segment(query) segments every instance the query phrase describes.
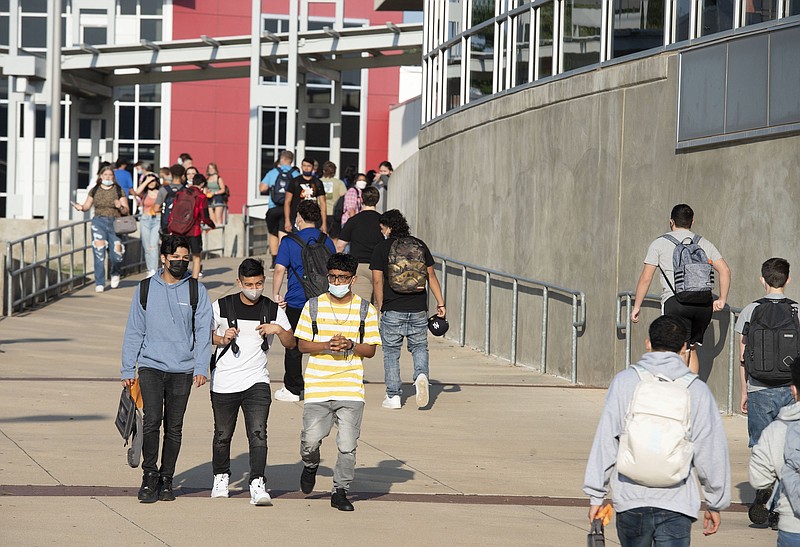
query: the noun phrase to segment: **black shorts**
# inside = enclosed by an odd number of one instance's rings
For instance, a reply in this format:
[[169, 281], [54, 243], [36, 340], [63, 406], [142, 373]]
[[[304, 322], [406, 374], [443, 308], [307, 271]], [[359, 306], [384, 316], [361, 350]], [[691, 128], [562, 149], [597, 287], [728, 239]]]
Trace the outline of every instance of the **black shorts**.
[[670, 315], [675, 317], [682, 321], [689, 334], [688, 345], [702, 344], [705, 332], [711, 321], [713, 313], [713, 309], [712, 305], [704, 305], [682, 304], [673, 296], [664, 303], [663, 310], [664, 315]]
[[284, 231], [284, 227], [285, 219], [283, 206], [277, 206], [272, 208], [268, 209], [266, 216], [266, 222], [269, 234], [277, 237], [279, 231]]
[[186, 236], [189, 243], [190, 251], [192, 255], [197, 255], [201, 254], [203, 249], [202, 240], [202, 235], [197, 236]]

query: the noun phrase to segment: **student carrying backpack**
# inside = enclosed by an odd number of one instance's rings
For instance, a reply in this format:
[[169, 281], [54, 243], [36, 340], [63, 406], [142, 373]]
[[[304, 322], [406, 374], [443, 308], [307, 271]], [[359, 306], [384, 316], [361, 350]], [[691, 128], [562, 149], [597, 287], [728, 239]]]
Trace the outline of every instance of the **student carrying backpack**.
[[[235, 308], [234, 299], [240, 298], [239, 293], [235, 293], [225, 296], [219, 300], [220, 314], [221, 318], [226, 318], [229, 328], [239, 328]], [[278, 305], [273, 301], [267, 298], [262, 298], [260, 309], [260, 324], [269, 324], [276, 320], [278, 313]], [[212, 354], [210, 364], [211, 371], [216, 367], [216, 362], [222, 358], [228, 350], [232, 351], [234, 355], [238, 353], [239, 349], [235, 337], [230, 343], [221, 348], [221, 352], [219, 346]], [[268, 351], [270, 346], [267, 337], [262, 340], [261, 348], [264, 352]]]
[[270, 190], [270, 196], [275, 206], [283, 206], [285, 202], [286, 192], [286, 188], [296, 174], [295, 170], [293, 169], [286, 171], [278, 167], [274, 168], [278, 173], [274, 184]]
[[778, 299], [770, 298], [762, 298], [756, 301], [759, 305], [753, 309], [751, 318], [741, 333], [746, 337], [744, 356], [744, 365], [749, 376], [768, 386], [786, 385], [792, 378], [791, 367], [800, 353], [800, 324], [795, 302], [787, 298]]
[[712, 265], [705, 252], [699, 245], [700, 235], [695, 234], [691, 239], [687, 238], [680, 241], [668, 233], [660, 236], [676, 245], [673, 255], [674, 286], [670, 282], [663, 269], [659, 268], [667, 283], [672, 290], [679, 303], [686, 304], [710, 304], [712, 300], [712, 290], [714, 283], [714, 273]]
[[425, 290], [428, 279], [428, 274], [425, 259], [425, 246], [420, 240], [410, 237], [397, 237], [392, 243], [388, 253], [388, 265], [386, 274], [389, 287], [395, 292], [401, 294], [414, 294]]
[[[169, 217], [173, 207], [176, 195], [178, 191], [172, 184], [169, 184], [162, 186], [166, 194], [162, 207], [161, 220], [161, 231], [163, 235], [169, 233], [168, 226]], [[179, 189], [184, 189], [184, 186]]]
[[307, 243], [295, 233], [290, 232], [285, 235], [301, 246], [301, 256], [304, 275], [300, 277], [295, 268], [290, 268], [302, 286], [307, 299], [313, 298], [325, 293], [328, 289], [327, 270], [327, 262], [332, 253], [325, 244], [327, 237], [324, 233], [320, 233], [318, 240], [314, 243]]
[[173, 205], [168, 218], [168, 232], [172, 234], [183, 235], [192, 235], [195, 226], [202, 213], [199, 196], [201, 195], [190, 188], [185, 188], [178, 191], [175, 196]]

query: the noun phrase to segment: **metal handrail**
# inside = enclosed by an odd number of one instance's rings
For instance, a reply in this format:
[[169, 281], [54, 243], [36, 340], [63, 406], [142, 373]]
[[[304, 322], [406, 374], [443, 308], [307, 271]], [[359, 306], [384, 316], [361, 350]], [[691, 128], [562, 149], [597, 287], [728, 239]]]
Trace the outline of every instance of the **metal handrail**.
[[254, 254], [251, 245], [251, 229], [252, 227], [251, 223], [250, 210], [255, 208], [268, 207], [268, 203], [260, 203], [256, 204], [244, 204], [242, 211], [244, 227], [244, 248], [247, 256], [251, 256]]
[[[727, 336], [728, 340], [728, 383], [726, 393], [726, 414], [732, 414], [737, 361], [735, 353], [735, 325], [738, 315], [742, 312], [742, 308], [727, 306], [726, 309], [729, 314], [729, 323]], [[635, 292], [626, 291], [618, 293], [616, 301], [616, 327], [618, 331], [624, 332], [626, 348], [625, 353], [625, 367], [629, 366], [631, 362], [631, 319], [632, 299], [635, 299]], [[660, 306], [661, 300], [659, 295], [647, 294], [642, 302], [657, 302]], [[626, 318], [621, 317], [624, 301]]]
[[[217, 253], [221, 256], [224, 256], [225, 238], [226, 229], [228, 225], [228, 221], [229, 209], [227, 203], [226, 203], [221, 206], [223, 209], [223, 222], [216, 225], [215, 229], [211, 230], [203, 230], [202, 234], [201, 234], [203, 242], [203, 253], [202, 251], [203, 258], [210, 258], [212, 254]], [[209, 241], [209, 233], [212, 231], [221, 231], [222, 247], [210, 248]], [[218, 204], [212, 207], [220, 207]]]
[[571, 383], [577, 383], [577, 340], [579, 331], [585, 328], [586, 316], [585, 296], [584, 292], [521, 276], [487, 268], [454, 259], [443, 255], [433, 254], [434, 258], [442, 263], [442, 294], [447, 302], [447, 266], [451, 264], [460, 266], [462, 278], [459, 344], [465, 346], [466, 322], [467, 269], [483, 273], [485, 277], [485, 311], [484, 352], [490, 355], [491, 313], [491, 283], [493, 276], [512, 280], [511, 341], [510, 355], [512, 364], [516, 364], [517, 358], [518, 292], [520, 283], [534, 286], [542, 289], [542, 323], [540, 356], [541, 362], [541, 372], [547, 373], [547, 336], [549, 295], [550, 291], [564, 294], [572, 297], [572, 334]]

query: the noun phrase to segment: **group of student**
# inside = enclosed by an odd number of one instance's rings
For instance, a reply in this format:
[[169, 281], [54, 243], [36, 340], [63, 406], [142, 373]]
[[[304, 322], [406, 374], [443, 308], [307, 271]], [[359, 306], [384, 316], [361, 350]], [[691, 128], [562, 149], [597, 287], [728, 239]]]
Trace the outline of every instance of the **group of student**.
[[[714, 311], [724, 310], [730, 285], [730, 270], [715, 245], [691, 231], [695, 214], [689, 205], [680, 204], [671, 209], [670, 230], [649, 246], [637, 287], [631, 320], [638, 323], [642, 304], [657, 269], [661, 274], [663, 315], [650, 324], [645, 354], [638, 362], [615, 376], [608, 391], [586, 468], [584, 491], [590, 498], [589, 522], [597, 520], [610, 486], [617, 515], [616, 528], [622, 546], [689, 545], [692, 524], [700, 510], [699, 478], [705, 500], [704, 535], [714, 534], [720, 526], [720, 512], [730, 505], [731, 483], [727, 441], [716, 402], [708, 386], [698, 378], [697, 346], [701, 345]], [[767, 295], [743, 308], [734, 327], [740, 337], [741, 410], [748, 418], [749, 445], [752, 449], [749, 468], [751, 484], [757, 491], [749, 510], [750, 521], [778, 530], [778, 546], [800, 546], [800, 405], [797, 401], [800, 382], [800, 306], [783, 294], [790, 279], [790, 265], [784, 258], [770, 258], [762, 264], [760, 282]], [[712, 297], [715, 272], [719, 277], [719, 298]]]
[[[316, 199], [299, 199], [292, 225], [277, 249], [270, 298], [263, 294], [267, 277], [262, 261], [247, 257], [239, 266], [235, 283], [239, 291], [211, 303], [206, 290], [187, 270], [193, 251], [187, 237], [168, 235], [161, 240], [159, 272], [139, 285], [132, 301], [123, 346], [121, 375], [123, 386], [131, 386], [137, 377], [143, 401], [142, 462], [143, 478], [137, 499], [145, 503], [174, 500], [173, 482], [184, 415], [192, 383], [199, 388], [210, 378], [214, 428], [212, 444], [213, 498], [229, 497], [230, 445], [240, 407], [243, 413], [249, 443], [251, 504], [272, 505], [266, 486], [267, 421], [272, 400], [304, 403], [300, 455], [303, 467], [298, 483], [306, 495], [315, 488], [321, 443], [336, 423], [338, 455], [333, 474], [331, 506], [345, 512], [354, 510], [347, 496], [354, 477], [356, 450], [364, 408], [363, 359], [374, 357], [378, 344], [383, 346], [386, 392], [382, 406], [389, 409], [402, 408], [399, 356], [405, 338], [414, 361], [413, 377], [417, 407], [429, 405], [428, 331], [443, 335], [439, 325], [445, 321], [446, 309], [430, 251], [422, 240], [411, 236], [404, 216], [396, 209], [377, 216], [380, 238], [371, 253], [368, 273], [374, 294], [359, 296], [353, 289], [359, 277], [359, 257], [338, 251], [322, 229], [323, 213]], [[266, 359], [276, 336], [285, 350], [283, 387], [272, 393]], [[428, 290], [437, 302], [436, 315], [428, 317]], [[165, 426], [160, 467], [158, 457], [161, 423]], [[374, 208], [355, 214], [350, 223], [364, 213], [376, 214]], [[310, 355], [304, 372], [302, 368], [302, 353]], [[286, 292], [282, 292], [284, 274], [288, 275]]]

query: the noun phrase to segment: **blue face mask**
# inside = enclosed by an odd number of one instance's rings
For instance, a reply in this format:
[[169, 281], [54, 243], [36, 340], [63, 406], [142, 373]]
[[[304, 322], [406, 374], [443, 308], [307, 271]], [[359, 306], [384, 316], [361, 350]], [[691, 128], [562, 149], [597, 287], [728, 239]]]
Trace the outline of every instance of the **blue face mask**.
[[313, 175], [313, 171], [302, 171], [303, 176], [309, 177]]
[[114, 184], [114, 182], [113, 180], [109, 180], [101, 179], [101, 184], [105, 186], [110, 186]]
[[329, 282], [329, 290], [330, 294], [337, 298], [342, 298], [349, 292], [350, 288], [350, 284], [340, 285], [335, 285]]

